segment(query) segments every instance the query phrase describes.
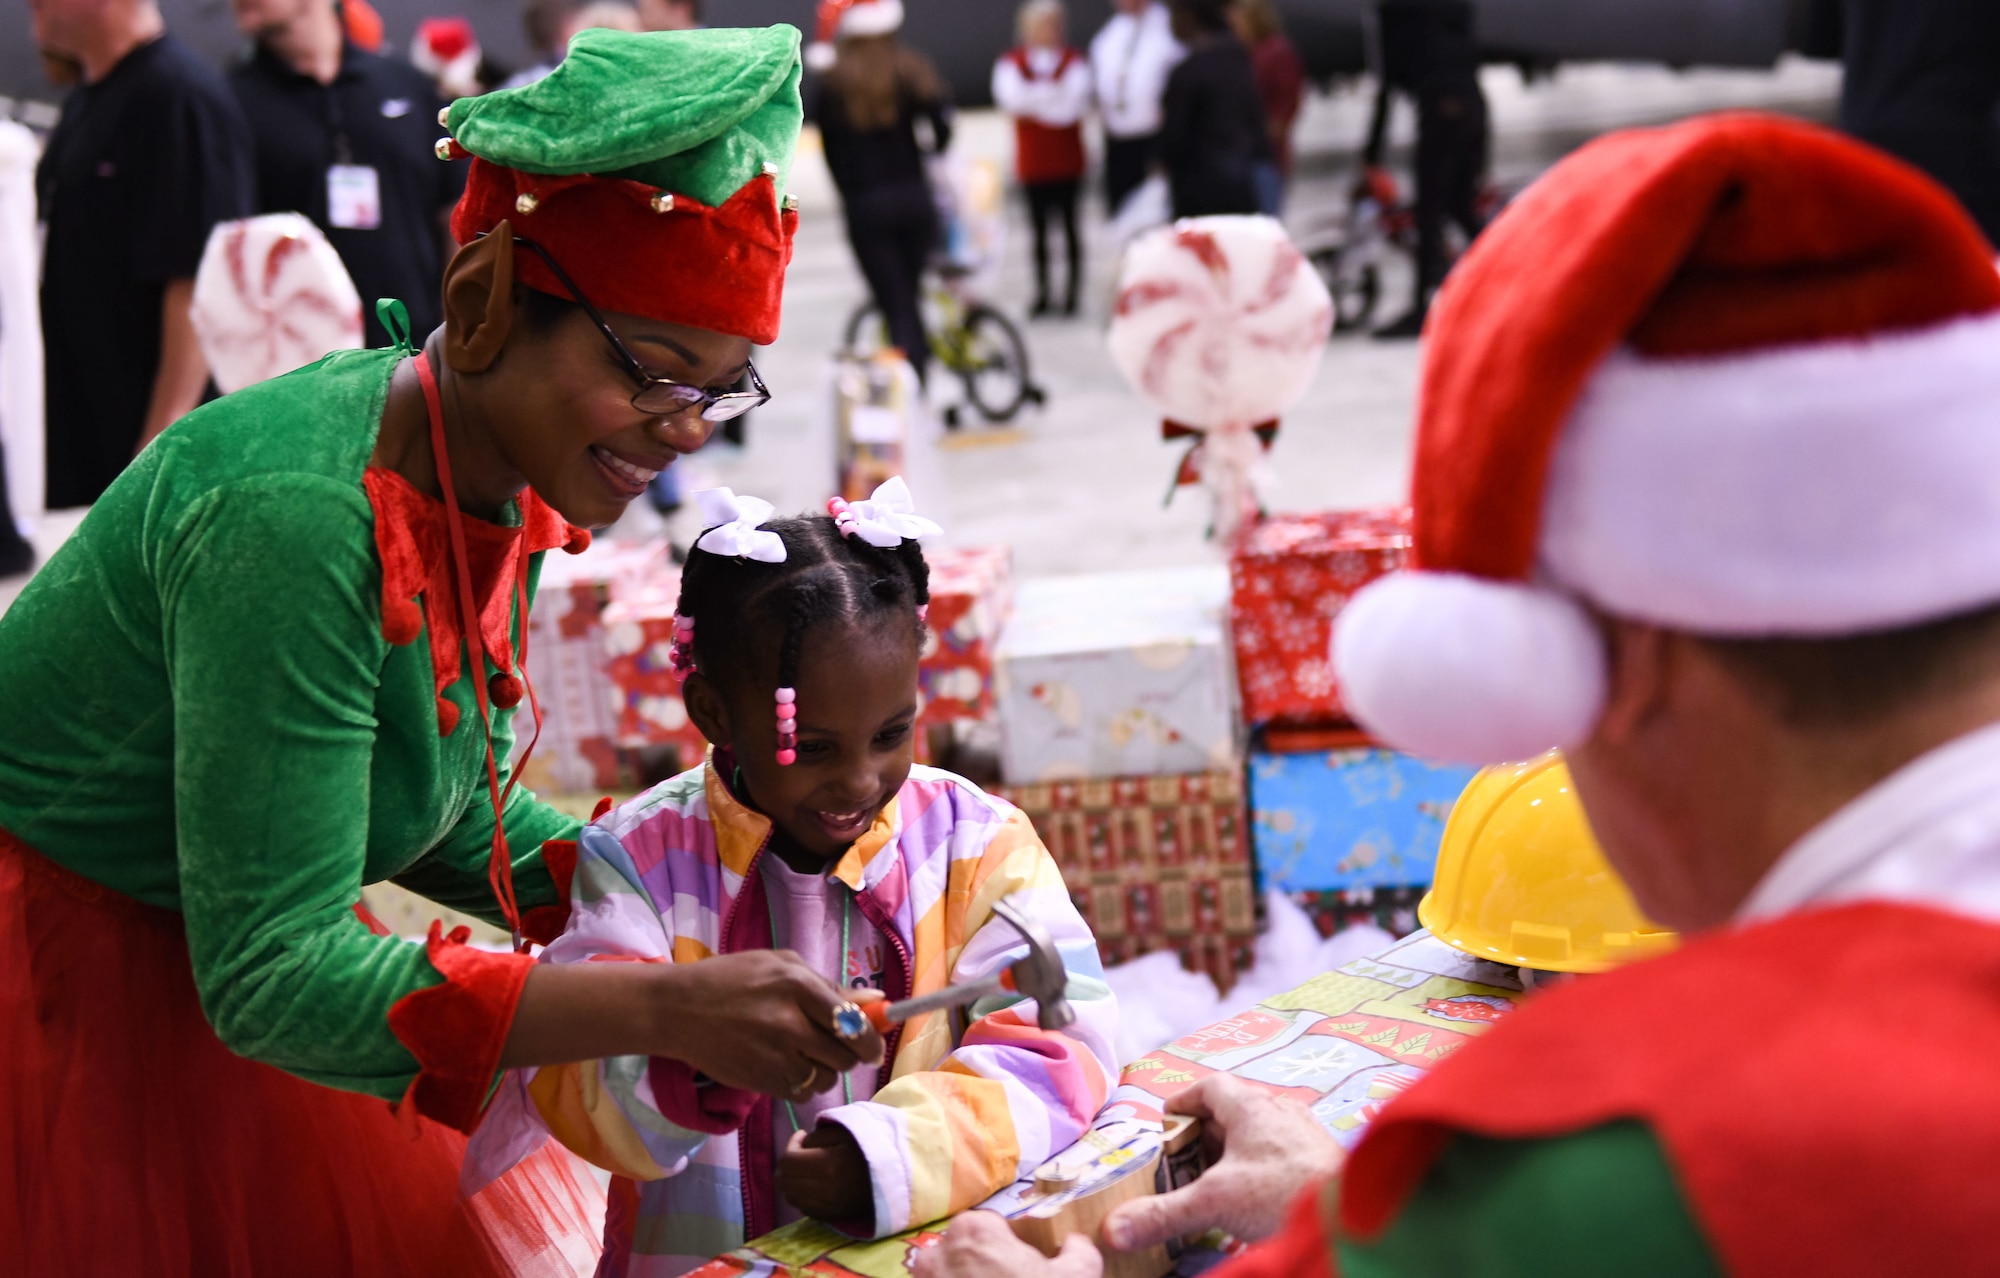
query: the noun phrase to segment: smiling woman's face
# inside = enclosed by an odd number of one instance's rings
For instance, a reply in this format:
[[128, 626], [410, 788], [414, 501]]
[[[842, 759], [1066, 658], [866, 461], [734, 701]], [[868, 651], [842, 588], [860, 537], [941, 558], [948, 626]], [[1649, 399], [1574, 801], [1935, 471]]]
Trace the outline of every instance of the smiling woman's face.
[[[626, 364], [581, 307], [522, 297], [516, 299], [516, 320], [498, 359], [478, 378], [479, 411], [503, 460], [572, 524], [598, 528], [615, 521], [658, 471], [705, 443], [714, 428], [695, 407], [667, 417], [635, 410], [631, 399], [639, 387]], [[747, 338], [611, 312], [604, 317], [648, 375], [720, 392], [735, 387], [744, 377], [752, 345]]]

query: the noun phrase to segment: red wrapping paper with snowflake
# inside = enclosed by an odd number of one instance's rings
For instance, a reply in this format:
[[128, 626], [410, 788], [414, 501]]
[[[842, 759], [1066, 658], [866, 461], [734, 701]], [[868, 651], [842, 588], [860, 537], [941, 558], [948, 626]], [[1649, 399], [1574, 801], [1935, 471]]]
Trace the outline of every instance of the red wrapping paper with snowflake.
[[929, 567], [929, 603], [918, 677], [922, 696], [919, 723], [926, 726], [990, 718], [995, 711], [994, 676], [994, 648], [1012, 607], [1013, 583], [1011, 548], [1002, 546], [924, 551]]
[[671, 660], [680, 574], [659, 574], [644, 587], [617, 598], [605, 610], [602, 620], [603, 672], [610, 685], [610, 702], [614, 718], [614, 738], [622, 747], [674, 746], [684, 769], [699, 763], [708, 743], [688, 717]]
[[1282, 416], [1308, 388], [1331, 332], [1332, 308], [1326, 288], [1277, 222], [1262, 216], [1221, 216], [1182, 220], [1138, 238], [1126, 253], [1108, 344], [1114, 362], [1141, 398], [1162, 416], [1167, 437], [1195, 437], [1177, 480], [1201, 482], [1214, 500], [1213, 534], [1226, 546], [1241, 525], [1256, 518], [1263, 508], [1266, 477], [1263, 455]]
[[1411, 546], [1408, 508], [1396, 507], [1357, 511], [1275, 515], [1243, 528], [1231, 548], [1231, 627], [1244, 716], [1251, 724], [1307, 727], [1339, 724], [1348, 720], [1332, 670], [1330, 650], [1333, 619], [1362, 585], [1404, 566]]

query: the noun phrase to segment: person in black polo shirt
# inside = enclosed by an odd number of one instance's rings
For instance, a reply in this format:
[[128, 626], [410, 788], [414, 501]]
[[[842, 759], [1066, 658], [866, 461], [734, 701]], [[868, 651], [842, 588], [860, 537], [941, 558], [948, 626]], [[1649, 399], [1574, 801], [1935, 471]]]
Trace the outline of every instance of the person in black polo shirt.
[[443, 321], [438, 288], [444, 263], [446, 217], [465, 185], [465, 161], [442, 163], [434, 153], [441, 102], [429, 78], [405, 63], [364, 52], [345, 39], [334, 0], [234, 0], [237, 27], [256, 41], [253, 53], [229, 75], [254, 137], [259, 212], [298, 211], [319, 225], [343, 260], [362, 298], [369, 346], [391, 344], [373, 313], [378, 298], [398, 298], [407, 306], [414, 334], [427, 334]]
[[54, 509], [91, 505], [152, 437], [200, 402], [209, 376], [188, 314], [195, 272], [212, 225], [250, 213], [254, 181], [247, 128], [220, 76], [169, 34], [153, 0], [30, 0], [37, 46], [78, 64], [83, 80], [69, 96], [36, 171], [39, 212], [46, 225], [41, 297], [46, 383], [47, 505]]

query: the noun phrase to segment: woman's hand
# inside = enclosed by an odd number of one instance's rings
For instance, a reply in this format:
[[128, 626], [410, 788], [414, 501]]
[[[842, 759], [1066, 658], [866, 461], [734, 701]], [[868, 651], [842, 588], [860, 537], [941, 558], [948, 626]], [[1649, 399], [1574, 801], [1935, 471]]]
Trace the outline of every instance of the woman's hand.
[[[549, 1065], [621, 1055], [654, 1055], [680, 1060], [717, 1083], [797, 1101], [829, 1089], [848, 1069], [880, 1064], [884, 1044], [872, 1026], [845, 1042], [833, 1030], [833, 1011], [850, 996], [813, 971], [793, 952], [761, 950], [681, 964], [652, 961], [607, 961], [537, 965], [528, 975], [501, 1059], [503, 1068]], [[870, 991], [852, 993], [854, 1001], [882, 997]]]
[[1197, 1181], [1170, 1193], [1137, 1199], [1113, 1210], [1103, 1227], [1104, 1242], [1118, 1251], [1138, 1250], [1174, 1238], [1219, 1228], [1245, 1241], [1259, 1241], [1277, 1232], [1297, 1194], [1337, 1173], [1345, 1156], [1304, 1105], [1272, 1095], [1230, 1075], [1213, 1075], [1168, 1100], [1167, 1111], [1199, 1117], [1211, 1165]]
[[775, 1184], [781, 1196], [804, 1215], [826, 1222], [873, 1222], [872, 1181], [867, 1163], [851, 1133], [836, 1123], [824, 1123], [810, 1133], [794, 1132], [775, 1168]]
[[821, 976], [791, 951], [759, 950], [668, 967], [679, 976], [667, 993], [670, 1003], [661, 1042], [651, 1053], [682, 1060], [710, 1079], [730, 1087], [798, 1101], [832, 1088], [849, 1069], [880, 1064], [884, 1043], [871, 1025], [853, 1040], [841, 1040], [834, 1028], [834, 1011], [849, 999], [847, 993]]
[[1079, 1233], [1071, 1235], [1053, 1260], [1015, 1236], [1006, 1221], [992, 1212], [972, 1211], [953, 1219], [939, 1244], [913, 1252], [908, 1263], [915, 1278], [1101, 1278], [1104, 1259], [1089, 1239]]

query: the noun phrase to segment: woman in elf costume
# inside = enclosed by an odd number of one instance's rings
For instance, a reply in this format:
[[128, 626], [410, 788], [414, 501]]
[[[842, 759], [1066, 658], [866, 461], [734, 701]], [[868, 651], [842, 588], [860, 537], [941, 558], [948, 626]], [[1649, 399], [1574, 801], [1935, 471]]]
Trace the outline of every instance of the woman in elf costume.
[[190, 414], [133, 463], [0, 624], [0, 1250], [11, 1273], [142, 1275], [545, 1273], [594, 1230], [583, 1218], [587, 1190], [553, 1162], [467, 1200], [455, 1187], [464, 1142], [502, 1069], [638, 1052], [678, 1058], [722, 1084], [791, 1097], [879, 1052], [879, 1040], [844, 1045], [829, 1028], [841, 993], [788, 955], [763, 952], [694, 965], [600, 964], [538, 969], [526, 953], [486, 953], [434, 928], [426, 947], [375, 934], [357, 909], [362, 885], [387, 878], [535, 940], [562, 931], [577, 824], [506, 783], [517, 714], [534, 706], [520, 671], [526, 614], [542, 553], [576, 550], [720, 421], [768, 398], [747, 356], [773, 337], [796, 218], [783, 186], [800, 122], [798, 32], [780, 28], [647, 35], [589, 31], [541, 83], [452, 105], [440, 154], [474, 156], [443, 287], [446, 323], [417, 349], [343, 352]]

